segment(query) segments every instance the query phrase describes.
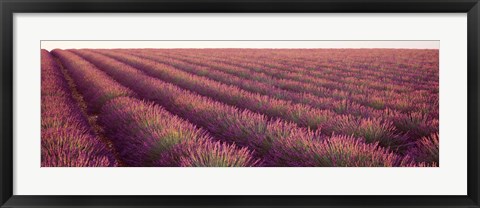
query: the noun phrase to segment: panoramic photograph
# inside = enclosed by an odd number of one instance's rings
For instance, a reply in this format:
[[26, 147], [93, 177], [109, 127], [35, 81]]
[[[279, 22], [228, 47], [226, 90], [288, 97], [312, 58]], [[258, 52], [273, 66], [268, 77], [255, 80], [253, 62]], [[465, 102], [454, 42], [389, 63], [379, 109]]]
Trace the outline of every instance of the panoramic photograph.
[[194, 42], [157, 41], [151, 43], [130, 41], [123, 42], [93, 41], [41, 41], [41, 167], [420, 167], [439, 167], [439, 41], [319, 41], [295, 43], [270, 42], [266, 43], [224, 42], [220, 41]]

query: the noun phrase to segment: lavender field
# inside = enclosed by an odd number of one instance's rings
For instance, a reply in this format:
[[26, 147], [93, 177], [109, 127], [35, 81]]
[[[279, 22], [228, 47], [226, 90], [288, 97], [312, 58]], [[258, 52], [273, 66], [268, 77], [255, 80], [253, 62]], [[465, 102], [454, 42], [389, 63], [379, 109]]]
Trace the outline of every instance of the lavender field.
[[439, 51], [423, 49], [68, 49], [41, 50], [41, 155], [41, 167], [279, 167], [439, 167]]

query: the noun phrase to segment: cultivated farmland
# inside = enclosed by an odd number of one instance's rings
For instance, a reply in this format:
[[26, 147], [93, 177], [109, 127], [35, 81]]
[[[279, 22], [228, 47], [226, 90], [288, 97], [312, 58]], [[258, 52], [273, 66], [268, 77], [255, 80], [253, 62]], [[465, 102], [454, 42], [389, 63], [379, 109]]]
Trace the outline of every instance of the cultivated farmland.
[[401, 49], [76, 49], [64, 50], [56, 49], [51, 51], [42, 50], [42, 166], [93, 167], [101, 166], [168, 167], [424, 167], [439, 166], [439, 50]]

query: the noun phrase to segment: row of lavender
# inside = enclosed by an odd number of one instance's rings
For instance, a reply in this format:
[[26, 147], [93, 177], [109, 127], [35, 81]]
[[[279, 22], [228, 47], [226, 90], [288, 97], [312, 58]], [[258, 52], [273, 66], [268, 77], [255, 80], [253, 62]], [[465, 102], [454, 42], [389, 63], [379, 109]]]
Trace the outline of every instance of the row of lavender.
[[[199, 97], [197, 88], [187, 86], [194, 77], [179, 77], [175, 75], [184, 75], [177, 70], [172, 73], [166, 73], [157, 67], [152, 68], [137, 66], [140, 70], [103, 55], [90, 51], [73, 51], [96, 65], [118, 81], [136, 92], [144, 98], [155, 101], [171, 112], [180, 116], [208, 130], [219, 139], [247, 147], [254, 151], [256, 156], [262, 159], [265, 165], [278, 166], [332, 166], [332, 161], [323, 157], [341, 158], [343, 157], [356, 158], [347, 160], [342, 163], [337, 161], [333, 166], [356, 166], [366, 153], [355, 152], [362, 150], [369, 150], [368, 145], [358, 139], [345, 136], [325, 135], [318, 130], [314, 131], [299, 127], [295, 122], [286, 122], [282, 119], [276, 120], [264, 116], [265, 111], [260, 110], [256, 113], [248, 111], [249, 105], [239, 109], [238, 106], [224, 104], [225, 100], [219, 100], [218, 95], [229, 96], [225, 93], [210, 95], [206, 93]], [[374, 157], [381, 161], [386, 160], [381, 163], [376, 163], [372, 160], [363, 161], [361, 166], [378, 165], [386, 166], [401, 165], [414, 165], [411, 157], [397, 155], [376, 146], [375, 141], [369, 141], [376, 151], [371, 151], [367, 154], [385, 153], [394, 155], [394, 157]], [[327, 154], [323, 151], [332, 150], [332, 141], [347, 141], [353, 144], [351, 151]], [[174, 83], [197, 93], [192, 93], [176, 86], [164, 82]], [[120, 59], [131, 65], [133, 59]], [[214, 85], [210, 85], [210, 90], [219, 90]], [[148, 63], [145, 59], [136, 64]], [[201, 87], [201, 82], [196, 81], [196, 86]], [[159, 74], [155, 75], [155, 71], [161, 70]], [[199, 89], [209, 90], [204, 87]], [[167, 76], [157, 77], [163, 74]], [[171, 92], [165, 90], [171, 88]], [[179, 96], [186, 93], [187, 96]], [[161, 93], [157, 89], [162, 89]], [[224, 109], [223, 113], [220, 109]], [[153, 76], [161, 79], [156, 79]]]
[[181, 119], [171, 114], [158, 105], [136, 99], [136, 93], [121, 85], [90, 63], [68, 51], [56, 50], [52, 52], [65, 66], [75, 83], [76, 87], [87, 103], [88, 113], [99, 117], [98, 121], [103, 128], [106, 135], [111, 141], [119, 157], [124, 165], [131, 166], [251, 166], [259, 164], [258, 160], [254, 159], [246, 148], [238, 148], [234, 145], [230, 145], [214, 141], [208, 133]]
[[[175, 56], [176, 59], [182, 59], [182, 61], [159, 56], [169, 52], [160, 51], [154, 55], [147, 54], [143, 51], [134, 51], [132, 54], [149, 59], [158, 61], [175, 67], [186, 72], [205, 77], [219, 82], [237, 86], [242, 89], [253, 93], [257, 93], [281, 100], [290, 101], [295, 103], [304, 104], [320, 110], [326, 110], [331, 119], [326, 123], [331, 123], [334, 127], [339, 127], [338, 123], [346, 123], [340, 121], [347, 119], [351, 120], [352, 116], [360, 119], [355, 123], [363, 123], [367, 118], [374, 119], [382, 118], [385, 122], [381, 121], [377, 121], [377, 126], [381, 126], [383, 122], [388, 127], [390, 122], [402, 133], [409, 137], [411, 141], [415, 141], [421, 137], [428, 136], [438, 131], [438, 97], [428, 97], [429, 103], [412, 100], [410, 100], [409, 105], [423, 106], [434, 106], [430, 109], [436, 109], [431, 111], [428, 115], [421, 112], [429, 109], [423, 108], [419, 110], [415, 110], [412, 108], [411, 112], [403, 112], [398, 108], [387, 108], [379, 110], [355, 101], [355, 97], [361, 97], [362, 100], [373, 99], [368, 97], [375, 93], [371, 92], [355, 96], [341, 97], [332, 95], [328, 96], [324, 94], [320, 96], [307, 90], [313, 88], [318, 87], [311, 84], [304, 84], [304, 83], [283, 89], [270, 83], [277, 83], [288, 82], [288, 79], [277, 79], [261, 74], [257, 76], [255, 73], [245, 68], [236, 67], [231, 65], [217, 64], [212, 60], [208, 59], [202, 59], [192, 63], [192, 58], [184, 59]], [[330, 117], [335, 114], [342, 115], [347, 115], [342, 118]], [[396, 96], [399, 99], [404, 96], [397, 93]], [[346, 132], [344, 130], [336, 128], [336, 131]], [[277, 73], [272, 68], [269, 73]], [[266, 80], [258, 81], [263, 76]], [[322, 86], [322, 88], [329, 90], [329, 87]], [[341, 83], [341, 76], [337, 78]], [[246, 60], [241, 63], [249, 63]], [[329, 131], [329, 129], [324, 129], [324, 131]]]
[[[221, 62], [212, 59], [207, 61], [190, 57], [186, 60], [163, 51], [109, 50], [78, 50], [66, 51], [56, 50], [52, 53], [58, 57], [67, 68], [88, 104], [90, 114], [98, 114], [100, 122], [123, 162], [130, 166], [413, 166], [438, 165], [438, 119], [436, 128], [430, 129], [413, 125], [409, 129], [421, 129], [420, 133], [404, 132], [397, 129], [399, 125], [387, 117], [389, 109], [372, 109], [367, 106], [360, 106], [361, 112], [342, 111], [338, 112], [322, 106], [332, 104], [307, 93], [276, 87], [271, 81], [291, 81], [266, 74], [269, 82], [262, 83], [260, 79], [243, 77], [231, 72], [245, 72], [250, 67], [229, 65], [241, 70], [228, 70], [214, 65]], [[250, 63], [245, 60], [237, 63]], [[392, 115], [405, 115], [400, 112]], [[200, 61], [196, 66], [194, 61]], [[138, 100], [145, 99], [153, 102]]]
[[[279, 83], [274, 85], [279, 88], [309, 94], [309, 101], [313, 98], [334, 105], [332, 106], [319, 106], [332, 109], [340, 113], [353, 113], [373, 117], [388, 117], [402, 130], [410, 129], [412, 125], [407, 125], [412, 122], [418, 126], [434, 127], [438, 126], [438, 65], [436, 69], [437, 73], [431, 73], [428, 79], [423, 76], [412, 76], [413, 86], [408, 86], [408, 82], [402, 78], [402, 71], [398, 66], [385, 69], [376, 67], [371, 67], [377, 71], [385, 71], [379, 76], [370, 75], [367, 69], [352, 70], [353, 66], [344, 66], [344, 60], [333, 62], [340, 66], [334, 67], [325, 67], [321, 65], [317, 67], [312, 66], [301, 68], [302, 62], [295, 62], [288, 65], [281, 65], [271, 59], [269, 65], [275, 64], [276, 68], [266, 66], [252, 65], [250, 60], [257, 60], [262, 59], [255, 57], [246, 59], [238, 62], [231, 59], [239, 59], [236, 55], [235, 58], [225, 57], [215, 67], [220, 70], [229, 69], [229, 73], [242, 71], [241, 66], [232, 70], [232, 65], [240, 65], [245, 68], [240, 76], [253, 77], [259, 77], [264, 76], [261, 81], [265, 83]], [[371, 51], [366, 51], [364, 57], [358, 57], [358, 63], [377, 57], [377, 53], [370, 55]], [[209, 55], [198, 60], [193, 64], [218, 62]], [[438, 55], [430, 51], [418, 51], [418, 55], [429, 54], [430, 60], [438, 60]], [[417, 71], [435, 71], [429, 68], [425, 69], [421, 67], [412, 67], [411, 71], [412, 75]], [[335, 60], [333, 56], [327, 56], [320, 59]], [[422, 85], [428, 86], [428, 89], [417, 89]], [[182, 52], [183, 58], [188, 53]], [[268, 73], [270, 77], [264, 75], [263, 73]], [[259, 70], [259, 74], [252, 74]], [[395, 77], [389, 79], [387, 75]], [[413, 135], [421, 137], [426, 135]], [[396, 52], [392, 54], [403, 54]], [[417, 58], [412, 55], [412, 59]]]
[[[411, 144], [418, 141], [423, 137], [428, 136], [434, 137], [438, 130], [438, 51], [430, 50], [367, 50], [361, 50], [363, 56], [358, 55], [353, 51], [348, 50], [342, 55], [352, 55], [356, 58], [358, 63], [380, 57], [388, 62], [388, 58], [377, 53], [383, 53], [391, 55], [407, 56], [414, 59], [413, 63], [429, 62], [409, 68], [411, 74], [422, 74], [409, 79], [416, 81], [416, 87], [427, 83], [428, 89], [419, 89], [394, 83], [401, 83], [402, 76], [404, 69], [392, 66], [388, 69], [366, 69], [361, 72], [375, 71], [373, 72], [384, 71], [389, 72], [391, 76], [400, 78], [383, 78], [382, 90], [371, 89], [357, 95], [337, 96], [333, 93], [327, 96], [325, 92], [321, 97], [311, 91], [305, 90], [314, 87], [321, 88], [335, 92], [339, 95], [344, 94], [345, 89], [338, 90], [346, 82], [354, 80], [351, 85], [357, 88], [350, 88], [348, 92], [357, 91], [362, 92], [362, 82], [379, 82], [370, 76], [365, 76], [361, 74], [341, 74], [352, 69], [348, 67], [336, 69], [336, 73], [322, 76], [336, 81], [312, 83], [302, 83], [290, 89], [283, 89], [280, 84], [277, 89], [268, 83], [277, 83], [290, 81], [287, 76], [282, 79], [266, 76], [262, 73], [258, 75], [252, 76], [255, 72], [249, 70], [249, 65], [263, 57], [251, 57], [240, 62], [233, 61], [245, 54], [251, 54], [260, 51], [263, 56], [267, 55], [268, 65], [275, 65], [279, 67], [279, 62], [284, 62], [291, 59], [295, 60], [296, 50], [288, 50], [284, 52], [290, 55], [273, 62], [270, 53], [283, 50], [276, 50], [268, 51], [262, 50], [232, 50], [232, 54], [223, 61], [217, 62], [210, 57], [223, 53], [215, 53], [209, 50], [186, 50], [182, 49], [177, 51], [178, 56], [165, 55], [177, 50], [148, 50], [153, 55], [145, 55], [145, 50], [129, 50], [136, 55], [165, 63], [187, 72], [210, 78], [217, 81], [234, 85], [251, 92], [263, 94], [283, 100], [306, 104], [318, 109], [330, 109], [336, 114], [367, 118], [380, 118], [394, 125], [393, 132], [399, 132], [406, 142]], [[288, 70], [288, 75], [292, 70], [299, 74], [295, 69], [306, 71], [300, 67], [303, 63], [298, 63], [290, 68], [274, 68], [266, 66], [257, 66], [256, 71], [264, 71], [274, 75], [281, 75], [283, 70]], [[342, 62], [338, 57], [322, 53], [316, 60], [336, 60], [340, 66]], [[330, 71], [330, 68], [317, 67], [317, 71], [309, 68], [309, 72], [324, 73]], [[384, 102], [392, 99], [397, 104], [387, 107], [380, 102]], [[338, 51], [336, 50], [311, 50], [300, 57], [306, 57], [316, 51]], [[384, 109], [375, 109], [367, 104], [375, 102]], [[392, 98], [380, 98], [376, 95], [388, 95]], [[186, 57], [190, 54], [192, 56], [205, 56], [200, 58]], [[244, 68], [236, 66], [236, 64], [244, 66]], [[396, 89], [404, 93], [392, 91]], [[331, 118], [336, 121], [341, 120], [337, 118]], [[308, 77], [309, 73], [301, 75]], [[297, 93], [288, 90], [301, 91]], [[377, 64], [383, 61], [376, 60]], [[386, 77], [388, 74], [381, 74]], [[408, 83], [405, 79], [403, 83]]]
[[[400, 65], [396, 66], [368, 66], [372, 68], [359, 67], [353, 64], [348, 65], [348, 57], [354, 53], [347, 53], [343, 54], [342, 59], [334, 56], [323, 55], [315, 60], [309, 60], [295, 61], [295, 57], [296, 53], [291, 52], [288, 56], [280, 59], [259, 57], [242, 57], [246, 53], [235, 54], [235, 57], [227, 56], [213, 55], [202, 53], [195, 53], [182, 51], [175, 53], [180, 57], [191, 56], [185, 60], [190, 61], [192, 57], [202, 60], [203, 58], [203, 63], [217, 62], [217, 64], [230, 65], [237, 65], [252, 70], [267, 74], [276, 78], [282, 78], [306, 82], [316, 85], [330, 87], [342, 91], [347, 91], [351, 93], [362, 93], [377, 92], [374, 90], [398, 92], [407, 92], [411, 93], [412, 88], [418, 90], [423, 89], [438, 90], [434, 83], [438, 83], [438, 72], [430, 74], [430, 78], [422, 74], [417, 75], [415, 70], [426, 71], [431, 71], [420, 67], [412, 67], [409, 76], [405, 76]], [[377, 59], [378, 55], [370, 51], [364, 51], [364, 57], [357, 57], [357, 62], [366, 62]], [[417, 55], [421, 55], [426, 52], [432, 60], [435, 60], [435, 53], [430, 53], [430, 51], [419, 51]], [[328, 60], [333, 62], [326, 65], [320, 64], [322, 60]], [[403, 54], [394, 50], [394, 55], [401, 55]], [[382, 65], [383, 60], [376, 61]], [[170, 55], [175, 52], [169, 51]], [[166, 53], [158, 50], [156, 52]], [[412, 59], [417, 58], [413, 55]], [[438, 52], [436, 56], [438, 60]]]
[[[336, 132], [337, 134], [352, 135], [363, 138], [368, 142], [379, 142], [382, 146], [393, 148], [401, 153], [413, 148], [423, 136], [434, 140], [438, 127], [434, 120], [429, 126], [423, 125], [412, 125], [406, 117], [399, 117], [404, 114], [388, 113], [388, 110], [378, 113], [374, 116], [364, 116], [369, 114], [362, 114], [358, 116], [350, 114], [340, 114], [327, 108], [321, 109], [312, 104], [305, 105], [294, 102], [299, 100], [282, 98], [277, 99], [268, 91], [259, 92], [255, 90], [255, 86], [262, 86], [253, 84], [250, 88], [245, 89], [242, 80], [237, 79], [238, 86], [231, 83], [235, 82], [235, 77], [225, 75], [206, 68], [190, 66], [190, 67], [175, 65], [177, 68], [153, 61], [156, 60], [162, 63], [163, 59], [143, 53], [137, 53], [137, 56], [107, 50], [101, 51], [95, 51], [122, 61], [138, 68], [150, 75], [192, 91], [230, 105], [265, 115], [270, 118], [279, 118], [286, 121], [292, 122], [301, 127], [308, 127], [314, 129], [321, 129], [321, 133], [330, 137]], [[416, 160], [433, 162], [420, 157]], [[400, 131], [398, 127], [409, 131]], [[232, 84], [227, 85], [222, 82]]]
[[[231, 64], [233, 60], [242, 61], [238, 63], [248, 67], [260, 66], [265, 67], [282, 68], [288, 65], [291, 69], [283, 69], [292, 72], [303, 72], [310, 73], [315, 76], [334, 75], [340, 74], [347, 77], [351, 74], [356, 74], [351, 78], [358, 82], [363, 83], [367, 85], [371, 88], [386, 87], [400, 91], [404, 90], [405, 86], [411, 87], [415, 89], [435, 89], [432, 85], [438, 84], [438, 50], [402, 50], [398, 49], [356, 50], [352, 49], [344, 50], [335, 49], [331, 50], [326, 49], [318, 50], [282, 50], [278, 49], [272, 50], [265, 49], [261, 50], [249, 50], [221, 49], [223, 51], [203, 49], [199, 50], [187, 49], [189, 50], [180, 49], [178, 50], [165, 50], [161, 52], [164, 53], [198, 57], [211, 58]], [[397, 86], [385, 86], [380, 83], [364, 82], [367, 81], [378, 81], [385, 80], [392, 84], [397, 84]], [[422, 79], [423, 83], [419, 83], [417, 79]]]
[[112, 153], [107, 148], [105, 144], [94, 134], [81, 110], [75, 102], [61, 69], [53, 56], [47, 50], [42, 50], [41, 53], [41, 136], [41, 167], [87, 166], [115, 166], [117, 163]]
[[[369, 70], [352, 70], [351, 66], [342, 66], [343, 62], [337, 59], [338, 67], [312, 66], [302, 68], [300, 62], [295, 62], [288, 65], [282, 65], [272, 60], [267, 64], [262, 65], [249, 63], [262, 58], [254, 57], [236, 61], [242, 54], [232, 57], [225, 57], [219, 60], [210, 54], [199, 57], [202, 53], [190, 54], [197, 58], [185, 57], [190, 53], [182, 51], [181, 55], [168, 56], [191, 64], [180, 63], [176, 60], [160, 58], [163, 62], [175, 63], [179, 68], [192, 67], [192, 65], [201, 65], [230, 74], [265, 84], [265, 83], [273, 85], [279, 89], [298, 92], [296, 96], [289, 95], [290, 99], [302, 100], [297, 97], [308, 95], [309, 105], [318, 101], [329, 104], [333, 103], [336, 105], [324, 106], [315, 106], [322, 108], [330, 108], [342, 113], [348, 112], [358, 114], [363, 114], [367, 116], [380, 117], [390, 110], [396, 114], [406, 114], [420, 112], [424, 114], [431, 120], [438, 120], [438, 64], [436, 68], [437, 73], [430, 73], [430, 78], [426, 79], [422, 76], [411, 78], [415, 80], [414, 86], [426, 85], [429, 89], [418, 89], [414, 87], [409, 87], [407, 81], [402, 79], [401, 71], [397, 66], [386, 69], [371, 67], [379, 71], [386, 71], [379, 76], [375, 76], [368, 73]], [[372, 55], [368, 54], [358, 58], [359, 62], [365, 61], [367, 58], [376, 57], [376, 53]], [[412, 67], [411, 72], [422, 71], [434, 71], [430, 69], [416, 68]], [[342, 108], [341, 101], [349, 101], [349, 109]], [[431, 60], [438, 60], [434, 53], [429, 55]], [[171, 52], [170, 52], [156, 51], [156, 56]], [[334, 58], [328, 56], [320, 59], [330, 60]], [[380, 89], [375, 89], [372, 84]], [[420, 51], [420, 55], [426, 52]], [[388, 78], [387, 74], [394, 78]], [[274, 64], [276, 67], [269, 66]]]

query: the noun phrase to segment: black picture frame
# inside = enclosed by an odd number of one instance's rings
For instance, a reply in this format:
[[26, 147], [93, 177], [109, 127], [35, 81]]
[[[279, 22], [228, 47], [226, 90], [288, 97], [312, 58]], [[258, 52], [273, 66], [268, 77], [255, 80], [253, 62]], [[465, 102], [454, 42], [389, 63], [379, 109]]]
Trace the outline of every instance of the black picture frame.
[[[1, 22], [1, 43], [0, 59], [1, 67], [0, 114], [1, 118], [0, 139], [0, 201], [1, 207], [128, 207], [313, 207], [476, 207], [480, 207], [479, 202], [479, 124], [480, 75], [479, 61], [480, 57], [479, 48], [479, 20], [480, 6], [478, 0], [410, 0], [406, 1], [396, 0], [271, 0], [195, 0], [75, 0], [0, 0]], [[15, 107], [13, 101], [13, 13], [91, 13], [110, 13], [125, 12], [154, 13], [158, 12], [169, 13], [203, 12], [254, 13], [262, 12], [269, 13], [315, 13], [319, 12], [340, 13], [468, 13], [468, 150], [468, 195], [464, 196], [374, 196], [370, 195], [360, 196], [206, 196], [37, 196], [13, 195], [13, 111]]]

